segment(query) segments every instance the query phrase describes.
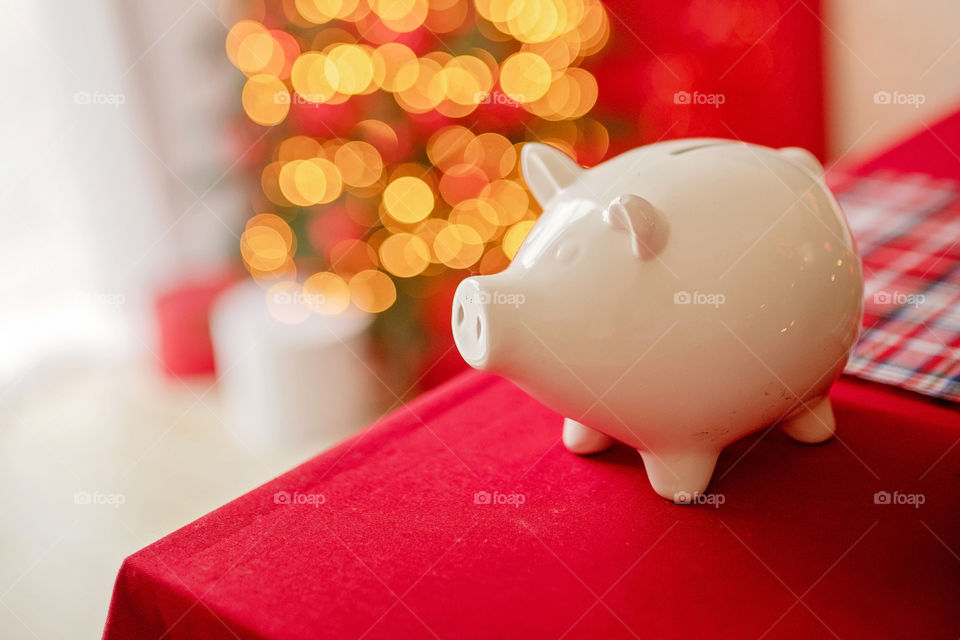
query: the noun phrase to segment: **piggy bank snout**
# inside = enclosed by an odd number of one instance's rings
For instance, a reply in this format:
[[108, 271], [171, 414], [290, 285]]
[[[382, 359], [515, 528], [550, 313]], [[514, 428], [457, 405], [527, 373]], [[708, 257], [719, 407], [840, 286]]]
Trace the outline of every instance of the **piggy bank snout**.
[[489, 321], [489, 295], [480, 278], [471, 277], [462, 281], [456, 291], [453, 304], [452, 330], [455, 343], [464, 360], [473, 367], [479, 369], [486, 368], [490, 358]]

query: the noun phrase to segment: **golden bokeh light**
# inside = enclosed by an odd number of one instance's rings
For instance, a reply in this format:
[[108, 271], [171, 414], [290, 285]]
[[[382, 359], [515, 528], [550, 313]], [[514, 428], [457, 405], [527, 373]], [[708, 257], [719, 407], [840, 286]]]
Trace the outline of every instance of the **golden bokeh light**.
[[418, 0], [370, 0], [371, 9], [383, 20], [401, 20], [415, 9]]
[[325, 181], [325, 187], [323, 195], [316, 202], [319, 204], [325, 204], [334, 201], [341, 195], [343, 188], [343, 181], [341, 173], [334, 163], [324, 158], [315, 158], [307, 161], [307, 162], [317, 167], [323, 172]]
[[283, 70], [285, 59], [284, 51], [275, 38], [267, 31], [252, 33], [244, 38], [237, 52], [237, 67], [247, 75], [262, 73], [279, 76]]
[[594, 107], [598, 97], [598, 84], [595, 77], [588, 71], [583, 69], [574, 67], [567, 70], [565, 75], [575, 82], [579, 91], [579, 97], [577, 105], [571, 111], [566, 114], [566, 118], [579, 118], [585, 115]]
[[430, 262], [437, 264], [441, 262], [434, 248], [434, 242], [438, 234], [450, 224], [447, 220], [438, 218], [429, 218], [416, 226], [414, 233], [426, 242], [430, 251]]
[[383, 163], [380, 155], [375, 147], [367, 142], [359, 141], [351, 141], [342, 145], [335, 153], [334, 161], [342, 176], [345, 183], [353, 187], [367, 187], [378, 181], [383, 171]]
[[300, 193], [297, 183], [296, 176], [297, 169], [305, 161], [301, 160], [296, 160], [283, 164], [279, 172], [278, 179], [278, 185], [285, 199], [295, 205], [304, 207], [312, 205], [314, 203]]
[[479, 260], [483, 252], [484, 245], [480, 234], [474, 229], [464, 224], [449, 224], [438, 232], [434, 240], [433, 247], [438, 258], [441, 263], [453, 269], [467, 269]]
[[270, 35], [274, 38], [282, 55], [282, 66], [280, 66], [278, 75], [281, 79], [288, 80], [293, 62], [299, 57], [301, 50], [299, 41], [291, 34], [281, 30], [275, 29], [269, 31]]
[[346, 310], [350, 302], [350, 290], [346, 281], [339, 274], [325, 271], [312, 274], [305, 280], [302, 288], [306, 304], [314, 311], [322, 315], [336, 315]]
[[272, 271], [281, 267], [288, 257], [289, 245], [283, 234], [277, 230], [265, 225], [256, 225], [244, 231], [241, 237], [241, 254], [245, 262], [253, 268], [259, 271]]
[[380, 262], [387, 271], [396, 277], [407, 278], [421, 274], [430, 263], [430, 250], [425, 241], [421, 238], [411, 233], [398, 233], [390, 236], [381, 243], [379, 249]]
[[266, 34], [267, 30], [262, 24], [254, 20], [240, 20], [231, 27], [226, 38], [225, 47], [228, 58], [233, 65], [243, 71], [240, 61], [241, 51], [244, 42], [249, 36], [259, 34]]
[[295, 0], [295, 6], [300, 15], [308, 21], [314, 24], [325, 24], [334, 19], [346, 17], [356, 9], [358, 4], [358, 0]]
[[523, 220], [510, 227], [504, 236], [502, 244], [502, 250], [507, 257], [511, 260], [514, 258], [521, 245], [534, 224], [533, 220]]
[[320, 162], [330, 162], [323, 159], [314, 159], [299, 161], [290, 165], [294, 166], [293, 173], [294, 187], [297, 193], [309, 204], [315, 204], [324, 199], [328, 191], [327, 174]]
[[609, 17], [600, 0], [587, 0], [587, 10], [581, 23], [578, 28], [577, 36], [580, 44], [580, 56], [586, 56], [593, 55], [602, 49], [608, 41], [610, 33]]
[[368, 142], [376, 148], [384, 162], [394, 161], [399, 150], [399, 139], [395, 131], [383, 121], [369, 118], [358, 123], [355, 128], [357, 136], [362, 140]]
[[551, 84], [552, 70], [544, 58], [534, 53], [521, 51], [510, 56], [503, 62], [500, 72], [500, 85], [505, 94], [518, 103], [524, 103], [536, 101], [545, 95]]
[[488, 132], [480, 134], [466, 144], [463, 150], [463, 162], [477, 166], [491, 180], [505, 177], [512, 171], [517, 160], [517, 153], [511, 142], [505, 137], [497, 133]]
[[352, 303], [359, 309], [371, 313], [379, 313], [391, 307], [396, 299], [396, 289], [390, 277], [386, 274], [377, 270], [366, 270], [353, 275], [349, 281], [349, 289]]
[[416, 79], [408, 89], [394, 93], [394, 98], [403, 109], [412, 113], [425, 113], [433, 109], [444, 99], [443, 88], [443, 82], [434, 82], [434, 78], [444, 69], [436, 60], [426, 57], [416, 59], [417, 69]]
[[[313, 51], [301, 54], [294, 62], [291, 71], [290, 79], [294, 89], [299, 95], [309, 102], [320, 103], [328, 102], [336, 93], [336, 89], [332, 83], [328, 73], [326, 62], [327, 58], [324, 54]], [[340, 80], [337, 76], [335, 80]]]
[[259, 270], [249, 263], [244, 260], [244, 264], [254, 281], [265, 288], [279, 281], [292, 281], [297, 279], [297, 270], [296, 265], [292, 258], [288, 256], [278, 268], [269, 270]]
[[572, 42], [558, 38], [546, 42], [532, 43], [526, 43], [522, 45], [521, 51], [530, 52], [541, 56], [549, 65], [552, 69], [560, 71], [573, 64], [577, 57], [579, 52], [578, 41]]
[[406, 283], [406, 279], [431, 279], [455, 268], [495, 274], [509, 265], [540, 212], [521, 176], [519, 158], [522, 138], [550, 144], [591, 166], [607, 154], [611, 140], [606, 126], [586, 117], [597, 103], [597, 79], [580, 65], [610, 40], [610, 20], [601, 0], [281, 0], [274, 11], [265, 0], [254, 0], [226, 34], [225, 49], [230, 62], [246, 76], [240, 100], [248, 121], [276, 129], [250, 151], [261, 191], [249, 199], [253, 210], [239, 241], [244, 268], [266, 289], [269, 310], [280, 322], [303, 322], [312, 314], [333, 315], [354, 308], [377, 314], [394, 306], [401, 286], [403, 296], [428, 297], [435, 287]]
[[421, 179], [413, 176], [402, 176], [392, 181], [386, 188], [383, 194], [383, 204], [390, 216], [400, 222], [407, 223], [413, 223], [424, 219], [430, 214], [434, 207], [435, 201], [433, 192], [429, 185]]
[[484, 198], [472, 198], [460, 202], [452, 209], [449, 215], [449, 222], [469, 226], [477, 232], [483, 242], [487, 242], [497, 236], [501, 228], [497, 222], [499, 216], [495, 209], [494, 203]]
[[247, 231], [255, 227], [261, 226], [270, 228], [280, 234], [285, 244], [287, 253], [293, 253], [296, 248], [296, 238], [287, 221], [275, 214], [271, 213], [261, 213], [255, 215], [248, 220], [245, 227]]
[[342, 178], [338, 169], [333, 163], [325, 158], [312, 158], [305, 160], [294, 160], [287, 163], [280, 169], [278, 180], [279, 187], [284, 197], [292, 203], [303, 207], [331, 202], [340, 196], [343, 185]]
[[406, 91], [412, 87], [417, 78], [419, 71], [419, 64], [415, 53], [403, 43], [391, 42], [382, 45], [373, 51], [372, 55], [375, 65], [383, 67], [384, 73], [381, 83], [382, 88], [390, 92]]
[[551, 0], [525, 0], [521, 3], [517, 3], [508, 16], [506, 23], [508, 31], [521, 42], [544, 42], [553, 38], [568, 30], [568, 26], [564, 3]]
[[446, 170], [455, 165], [462, 163], [466, 160], [464, 156], [466, 148], [475, 136], [469, 129], [460, 125], [450, 125], [441, 128], [432, 134], [427, 143], [427, 151], [428, 157], [433, 164], [442, 170]]
[[430, 8], [427, 0], [371, 0], [371, 8], [381, 19], [386, 27], [393, 31], [400, 33], [410, 32], [423, 25]]
[[427, 29], [434, 33], [443, 34], [455, 31], [463, 25], [470, 10], [469, 2], [461, 0], [429, 0], [430, 10], [424, 22]]
[[272, 162], [265, 166], [261, 174], [261, 187], [264, 194], [270, 202], [279, 206], [291, 206], [292, 203], [284, 196], [279, 184], [280, 172], [285, 163], [277, 161], [278, 162]]
[[278, 145], [276, 153], [277, 159], [283, 161], [302, 160], [316, 157], [322, 153], [322, 148], [319, 142], [313, 138], [307, 136], [299, 135], [285, 139]]
[[445, 63], [441, 72], [434, 78], [433, 82], [439, 85], [430, 89], [441, 94], [458, 105], [474, 107], [482, 97], [491, 91], [493, 84], [493, 75], [487, 65], [477, 57], [468, 55], [460, 55], [452, 58]]
[[369, 52], [365, 47], [353, 44], [342, 44], [332, 47], [327, 55], [324, 69], [327, 79], [338, 92], [347, 95], [354, 95], [364, 93], [372, 82], [374, 75], [374, 65]]
[[276, 77], [268, 74], [258, 74], [248, 78], [243, 89], [241, 99], [244, 110], [249, 118], [255, 123], [265, 126], [275, 126], [285, 119], [290, 107], [290, 95], [284, 83]]
[[479, 80], [460, 64], [451, 61], [432, 79], [431, 93], [443, 96], [460, 105], [473, 105], [477, 103], [476, 96], [483, 93]]
[[492, 182], [481, 190], [480, 196], [489, 200], [496, 205], [490, 209], [481, 210], [482, 212], [491, 211], [497, 215], [499, 219], [490, 221], [502, 226], [510, 225], [521, 219], [529, 207], [530, 199], [527, 191], [514, 180], [502, 179]]

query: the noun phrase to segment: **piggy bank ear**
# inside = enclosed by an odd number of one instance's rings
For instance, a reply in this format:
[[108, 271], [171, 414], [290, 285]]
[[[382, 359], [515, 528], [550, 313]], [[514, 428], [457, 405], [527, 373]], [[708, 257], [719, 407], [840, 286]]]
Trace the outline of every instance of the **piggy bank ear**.
[[665, 217], [652, 204], [642, 197], [627, 194], [614, 199], [603, 212], [603, 221], [615, 229], [623, 231], [629, 234], [634, 255], [643, 260], [649, 260], [655, 257], [665, 246], [669, 233], [668, 225]]
[[806, 169], [811, 172], [817, 177], [821, 177], [824, 172], [823, 168], [818, 159], [812, 153], [805, 149], [798, 147], [787, 147], [779, 150], [779, 153], [794, 164]]
[[575, 181], [582, 170], [571, 158], [556, 148], [542, 143], [527, 143], [522, 147], [521, 160], [523, 176], [529, 188], [538, 202], [543, 206], [559, 191]]

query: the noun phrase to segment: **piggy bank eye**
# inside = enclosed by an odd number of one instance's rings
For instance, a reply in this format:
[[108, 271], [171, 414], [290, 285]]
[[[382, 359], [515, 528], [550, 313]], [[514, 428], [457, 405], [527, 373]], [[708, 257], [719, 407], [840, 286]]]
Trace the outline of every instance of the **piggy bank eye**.
[[575, 243], [571, 241], [565, 241], [558, 245], [555, 251], [555, 255], [558, 261], [562, 263], [570, 263], [575, 261], [580, 251], [579, 246]]

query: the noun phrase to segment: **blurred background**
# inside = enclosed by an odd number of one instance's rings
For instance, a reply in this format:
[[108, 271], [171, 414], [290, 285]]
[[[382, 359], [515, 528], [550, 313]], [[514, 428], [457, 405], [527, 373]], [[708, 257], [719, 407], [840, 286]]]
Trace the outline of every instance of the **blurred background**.
[[894, 0], [859, 3], [849, 0], [679, 0], [171, 0], [161, 3], [103, 0], [77, 3], [1, 1], [0, 30], [3, 97], [0, 103], [0, 201], [4, 232], [0, 237], [0, 623], [4, 638], [93, 637], [102, 629], [114, 577], [123, 557], [319, 452], [463, 368], [448, 331], [452, 288], [466, 275], [504, 269], [538, 214], [516, 166], [520, 146], [531, 139], [555, 144], [587, 167], [636, 145], [679, 137], [707, 135], [810, 149], [829, 166], [854, 162], [936, 121], [960, 104], [960, 5], [946, 0], [910, 5]]

